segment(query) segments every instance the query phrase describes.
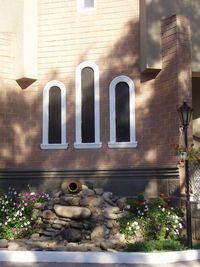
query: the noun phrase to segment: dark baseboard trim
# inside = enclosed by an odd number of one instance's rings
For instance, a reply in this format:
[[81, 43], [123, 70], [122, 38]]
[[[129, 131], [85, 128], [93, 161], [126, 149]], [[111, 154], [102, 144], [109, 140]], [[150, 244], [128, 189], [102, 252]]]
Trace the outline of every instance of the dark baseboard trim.
[[96, 169], [88, 170], [79, 170], [55, 169], [49, 170], [35, 169], [0, 169], [0, 179], [19, 179], [17, 178], [23, 179], [32, 178], [36, 179], [47, 178], [66, 178], [70, 177], [85, 178], [100, 178], [111, 177], [113, 178], [124, 177], [135, 179], [139, 179], [137, 178], [144, 179], [151, 178], [153, 177], [159, 179], [166, 179], [164, 178], [173, 179], [177, 179], [179, 176], [179, 172], [177, 166], [169, 166], [165, 167], [138, 167], [126, 169], [116, 169], [100, 170]]

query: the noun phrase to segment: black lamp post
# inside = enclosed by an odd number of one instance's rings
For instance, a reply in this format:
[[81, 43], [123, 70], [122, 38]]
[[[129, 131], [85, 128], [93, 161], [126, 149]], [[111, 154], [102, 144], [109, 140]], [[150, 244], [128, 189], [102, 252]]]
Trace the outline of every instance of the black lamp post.
[[[187, 239], [188, 247], [191, 248], [192, 248], [192, 238], [191, 219], [191, 214], [190, 195], [190, 181], [188, 164], [188, 160], [186, 160], [185, 163], [185, 170], [186, 188], [186, 210], [187, 228]], [[188, 140], [187, 131], [190, 121], [192, 114], [193, 109], [192, 108], [188, 106], [186, 101], [184, 101], [182, 106], [180, 107], [179, 107], [178, 111], [181, 123], [182, 123], [184, 133], [185, 147], [187, 151], [188, 145]]]

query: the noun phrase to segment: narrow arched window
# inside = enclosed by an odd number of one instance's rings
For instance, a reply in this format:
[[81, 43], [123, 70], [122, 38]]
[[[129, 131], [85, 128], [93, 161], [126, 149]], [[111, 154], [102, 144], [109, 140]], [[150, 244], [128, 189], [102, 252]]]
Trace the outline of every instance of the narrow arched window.
[[43, 94], [43, 132], [42, 136], [43, 138], [41, 146], [42, 149], [66, 149], [68, 145], [66, 142], [66, 90], [64, 84], [56, 80], [50, 82], [44, 87]]
[[99, 72], [98, 68], [96, 64], [90, 61], [87, 61], [82, 63], [77, 67], [76, 72], [76, 141], [74, 145], [75, 148], [97, 148], [101, 147], [100, 138], [100, 122], [99, 99]]
[[133, 81], [129, 77], [122, 75], [114, 78], [110, 84], [109, 89], [110, 116], [110, 141], [107, 145], [111, 148], [123, 148], [136, 147], [137, 143], [135, 133], [135, 90]]
[[59, 87], [54, 86], [50, 88], [49, 93], [49, 108], [48, 135], [48, 139], [50, 144], [60, 144], [61, 142], [61, 91]]

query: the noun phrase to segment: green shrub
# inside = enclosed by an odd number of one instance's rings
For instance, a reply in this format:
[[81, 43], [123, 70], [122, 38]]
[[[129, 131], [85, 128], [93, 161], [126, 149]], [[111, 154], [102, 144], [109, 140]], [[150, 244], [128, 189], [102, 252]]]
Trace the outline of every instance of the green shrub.
[[152, 201], [145, 200], [142, 194], [139, 195], [135, 201], [128, 201], [126, 208], [127, 212], [123, 217], [119, 219], [121, 231], [127, 239], [137, 238], [138, 236], [145, 240], [156, 240], [171, 239], [176, 240], [179, 238], [183, 228], [184, 222], [184, 214], [182, 209], [170, 207], [171, 200], [169, 198], [165, 201], [163, 192], [160, 197]]
[[30, 236], [32, 233], [36, 231], [37, 226], [35, 225], [35, 221], [32, 217], [32, 213], [34, 206], [35, 202], [42, 202], [48, 199], [50, 197], [45, 193], [33, 193], [35, 192], [23, 194], [19, 193], [13, 188], [9, 187], [8, 193], [6, 195], [5, 193], [0, 196], [0, 238], [4, 238], [9, 240], [14, 239], [22, 238]]
[[137, 241], [134, 243], [128, 244], [126, 248], [125, 249], [126, 252], [146, 252], [163, 251], [168, 251], [183, 250], [184, 248], [183, 244], [181, 244], [181, 242], [177, 240], [174, 240], [166, 239], [164, 240], [160, 240], [142, 241]]

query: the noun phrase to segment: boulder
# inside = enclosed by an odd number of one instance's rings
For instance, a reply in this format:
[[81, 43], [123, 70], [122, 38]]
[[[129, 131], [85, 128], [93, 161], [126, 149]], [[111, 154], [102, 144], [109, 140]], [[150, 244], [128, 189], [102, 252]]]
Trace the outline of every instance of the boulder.
[[8, 241], [5, 239], [0, 239], [0, 248], [7, 248], [8, 246]]
[[91, 216], [91, 212], [88, 208], [82, 207], [72, 206], [68, 206], [56, 205], [55, 204], [54, 209], [57, 215], [63, 217], [73, 219], [86, 219], [90, 217]]
[[103, 203], [103, 199], [97, 197], [91, 196], [83, 198], [80, 200], [80, 205], [82, 206], [97, 207], [101, 206]]
[[71, 206], [79, 206], [79, 203], [80, 199], [81, 198], [77, 197], [63, 196], [62, 199], [65, 203]]
[[70, 229], [66, 229], [62, 231], [62, 237], [69, 242], [77, 242], [81, 241], [82, 237], [81, 231], [77, 229], [73, 229], [69, 228]]
[[102, 195], [104, 193], [104, 189], [102, 188], [95, 188], [94, 190], [97, 196], [98, 195]]
[[42, 213], [42, 217], [45, 219], [52, 219], [56, 217], [55, 213], [50, 210], [44, 210]]
[[107, 237], [105, 236], [109, 234], [109, 230], [103, 225], [104, 226], [100, 225], [99, 225], [97, 226], [93, 229], [93, 230], [91, 234], [91, 240], [99, 239], [102, 238]]

